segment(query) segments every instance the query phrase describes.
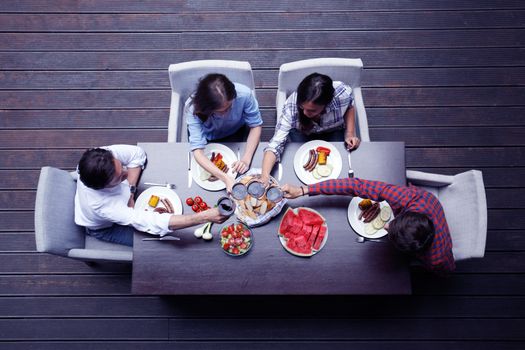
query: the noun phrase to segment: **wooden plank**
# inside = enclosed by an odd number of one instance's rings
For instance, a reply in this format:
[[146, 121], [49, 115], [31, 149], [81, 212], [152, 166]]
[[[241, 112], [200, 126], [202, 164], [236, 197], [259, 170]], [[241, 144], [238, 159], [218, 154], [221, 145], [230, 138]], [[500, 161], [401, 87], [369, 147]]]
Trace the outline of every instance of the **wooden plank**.
[[[324, 11], [331, 8], [343, 9], [348, 7], [348, 2], [344, 0], [324, 0], [313, 2], [306, 0], [302, 0], [291, 3], [286, 2], [262, 3], [256, 0], [230, 0], [227, 7], [220, 1], [210, 1], [202, 0], [194, 1], [180, 0], [176, 1], [162, 0], [151, 1], [147, 4], [130, 2], [123, 0], [115, 0], [108, 3], [102, 0], [93, 0], [86, 3], [78, 3], [72, 0], [54, 0], [45, 5], [37, 0], [27, 0], [23, 2], [12, 0], [5, 0], [2, 5], [2, 11], [9, 12], [24, 12], [49, 13], [51, 7], [55, 13], [83, 13], [98, 12], [115, 13], [152, 13], [156, 12], [169, 13], [224, 11], [231, 9], [238, 11], [285, 11], [289, 12], [302, 11], [306, 8], [311, 10]], [[480, 9], [521, 9], [524, 5], [518, 0], [510, 0], [494, 2], [493, 0], [448, 0], [436, 2], [431, 0], [409, 0], [393, 2], [386, 0], [375, 0], [364, 3], [356, 3], [351, 6], [351, 10], [430, 10], [465, 9], [469, 10]]]
[[525, 125], [525, 119], [521, 117], [525, 111], [524, 107], [493, 106], [475, 107], [434, 107], [430, 108], [420, 107], [405, 107], [383, 108], [370, 107], [366, 106], [369, 127], [404, 126], [402, 127], [431, 126], [445, 127], [452, 126], [521, 126]]
[[[524, 340], [521, 327], [525, 326], [525, 321], [518, 319], [464, 319], [456, 321], [438, 319], [434, 320], [422, 319], [416, 321], [400, 319], [382, 320], [373, 319], [345, 320], [318, 319], [314, 320], [302, 319], [283, 320], [275, 319], [244, 319], [240, 320], [208, 319], [194, 319], [188, 320], [170, 319], [170, 339], [179, 340], [190, 340], [202, 338], [201, 329], [207, 329], [206, 338], [227, 340], [233, 338], [237, 340], [258, 339], [304, 340], [329, 339], [340, 339], [399, 340], [409, 338], [413, 340], [460, 340], [464, 339], [479, 340], [485, 339], [498, 340]], [[487, 334], [486, 330], [495, 328], [499, 331]], [[457, 323], [462, 323], [460, 328]]]
[[511, 230], [500, 230], [497, 229], [493, 230], [489, 230], [487, 234], [486, 251], [525, 251], [525, 231], [521, 229]]
[[0, 169], [39, 169], [44, 166], [52, 166], [62, 168], [62, 169], [73, 170], [75, 167], [86, 148], [78, 149], [69, 149], [63, 150], [59, 149], [55, 150], [43, 149], [28, 151], [23, 150], [0, 150]]
[[[413, 350], [425, 349], [430, 350], [440, 350], [445, 348], [449, 350], [487, 350], [491, 349], [506, 350], [522, 350], [524, 343], [517, 341], [476, 341], [470, 340], [436, 341], [351, 341], [328, 340], [324, 341], [277, 341], [213, 341], [213, 348], [220, 350], [242, 350], [246, 349], [261, 350], [268, 349], [283, 350], [298, 349], [309, 350], [320, 349], [345, 350], [353, 348], [365, 350], [390, 350], [394, 349]], [[95, 346], [102, 349], [121, 350], [127, 350], [131, 348], [139, 350], [170, 350], [174, 348], [182, 350], [199, 350], [209, 347], [210, 342], [188, 341], [179, 342], [175, 341], [166, 342], [158, 341], [151, 342], [145, 341], [133, 341], [125, 342], [113, 341], [107, 342], [86, 342], [80, 341], [54, 342], [50, 341], [42, 342], [3, 342], [2, 345], [5, 350], [26, 350], [38, 348], [44, 350], [91, 350]]]
[[525, 225], [525, 210], [521, 209], [493, 209], [488, 211], [488, 229], [496, 230], [503, 229], [522, 229]]
[[135, 144], [138, 142], [166, 142], [167, 138], [167, 130], [128, 129], [124, 130], [118, 129], [76, 130], [64, 130], [10, 130], [8, 131], [0, 130], [0, 139], [3, 139], [3, 148], [10, 148], [20, 149], [29, 148], [38, 148], [45, 144], [47, 147], [62, 148], [87, 148], [113, 144]]
[[20, 296], [27, 295], [112, 295], [116, 295], [129, 294], [131, 290], [131, 275], [34, 275], [22, 275], [18, 276], [0, 276], [0, 296], [9, 296], [16, 295]]
[[[380, 319], [385, 318], [417, 318], [421, 317], [440, 318], [520, 318], [525, 312], [525, 297], [427, 296], [413, 296], [407, 297], [385, 296], [378, 297], [362, 296], [317, 296], [314, 304], [310, 298], [298, 296], [279, 297], [275, 296], [215, 296], [149, 297], [110, 296], [106, 297], [54, 297], [37, 296], [33, 297], [0, 297], [0, 314], [17, 318], [100, 317], [98, 318], [119, 317], [137, 318], [164, 317], [186, 318], [189, 314], [194, 318], [339, 318], [355, 319], [366, 318]], [[243, 308], [232, 308], [231, 304], [242, 304]], [[310, 308], [305, 308], [304, 304], [310, 304]]]
[[445, 148], [440, 147], [436, 148], [406, 148], [406, 163], [407, 167], [425, 167], [431, 164], [435, 167], [465, 167], [474, 168], [487, 166], [492, 167], [519, 167], [523, 166], [523, 159], [525, 159], [525, 148], [519, 147], [496, 147], [484, 148], [480, 147], [456, 148]]
[[0, 227], [0, 232], [11, 232], [15, 231], [17, 232], [30, 231], [34, 230], [34, 211], [0, 211], [0, 222], [2, 222], [2, 227]]
[[[145, 32], [191, 31], [252, 31], [275, 30], [310, 30], [314, 28], [322, 28], [326, 30], [346, 30], [417, 29], [486, 28], [511, 28], [522, 27], [525, 22], [525, 10], [483, 11], [411, 11], [396, 12], [392, 11], [376, 12], [344, 11], [352, 9], [348, 5], [339, 12], [314, 11], [304, 12], [255, 12], [219, 12], [202, 14], [188, 13], [174, 15], [162, 13], [148, 14], [0, 14], [0, 32], [127, 32], [139, 30]], [[246, 21], [247, 16], [250, 20]]]
[[130, 51], [175, 49], [190, 50], [207, 50], [272, 49], [304, 49], [308, 48], [323, 49], [400, 48], [444, 48], [473, 47], [523, 47], [525, 43], [524, 29], [491, 29], [487, 30], [424, 30], [402, 31], [398, 30], [384, 31], [323, 31], [301, 32], [193, 32], [171, 33], [118, 33], [104, 34], [84, 33], [80, 34], [68, 33], [0, 33], [0, 51], [73, 51], [116, 50]]
[[0, 234], [0, 252], [32, 252], [36, 251], [35, 237], [33, 232], [15, 232], [13, 233], [4, 233]]
[[[169, 108], [171, 90], [57, 90], [35, 91], [21, 91], [0, 91], [0, 99], [4, 101], [3, 109], [83, 109], [150, 109]], [[525, 87], [500, 87], [496, 89], [489, 87], [424, 87], [422, 88], [367, 88], [363, 89], [365, 105], [369, 107], [431, 107], [494, 106], [521, 106], [525, 100]], [[275, 108], [275, 89], [257, 89], [257, 99], [261, 108]]]
[[[3, 72], [0, 76], [0, 85], [3, 90], [66, 89], [117, 89], [123, 87], [127, 89], [170, 89], [168, 74], [164, 71], [131, 71], [126, 71], [22, 71], [11, 71]], [[365, 69], [363, 75], [362, 87], [367, 87], [460, 86], [517, 86], [524, 85], [525, 77], [525, 68], [520, 67], [494, 68], [429, 68]], [[255, 88], [277, 88], [278, 70], [254, 70]]]
[[458, 273], [525, 273], [525, 252], [486, 252], [484, 258], [480, 259], [473, 259], [457, 262], [456, 271]]
[[276, 50], [247, 50], [209, 51], [193, 50], [176, 51], [171, 48], [161, 53], [146, 51], [135, 52], [123, 51], [93, 52], [0, 52], [0, 68], [4, 70], [102, 70], [159, 69], [167, 72], [169, 64], [195, 60], [210, 59], [242, 60], [250, 62], [253, 69], [269, 68], [276, 69], [283, 63], [318, 57], [362, 58], [365, 68], [438, 67], [498, 67], [521, 66], [525, 65], [525, 48], [462, 48], [438, 49], [428, 48], [422, 49], [400, 48], [380, 49], [372, 48], [364, 50], [354, 49], [343, 50], [335, 49], [328, 52], [316, 49]]
[[0, 170], [0, 190], [10, 189], [13, 190], [32, 189], [36, 189], [40, 173], [40, 171], [32, 170]]
[[93, 340], [112, 339], [118, 339], [122, 340], [131, 339], [155, 339], [166, 340], [168, 337], [168, 320], [162, 319], [25, 319], [4, 320], [0, 319], [0, 329], [2, 329], [2, 340], [72, 340], [89, 339]]
[[434, 275], [424, 272], [417, 272], [412, 273], [412, 286], [414, 295], [427, 295], [431, 296], [444, 295], [449, 295], [504, 296], [521, 296], [525, 295], [525, 281], [522, 274], [463, 274], [457, 273], [444, 278], [439, 278]]
[[405, 141], [408, 147], [425, 147], [447, 145], [448, 147], [459, 146], [465, 147], [468, 146], [521, 146], [525, 145], [525, 127], [492, 127], [490, 128], [473, 126], [469, 128], [443, 127], [421, 128], [408, 127], [394, 128], [376, 128], [370, 129], [370, 139], [378, 141]]
[[31, 274], [76, 274], [74, 275], [87, 274], [91, 275], [100, 274], [127, 274], [131, 273], [131, 266], [128, 264], [118, 263], [110, 264], [112, 263], [98, 264], [93, 266], [89, 266], [81, 261], [54, 255], [42, 253], [18, 253], [14, 254], [0, 254], [0, 261], [5, 262], [0, 268], [0, 273], [6, 275]]

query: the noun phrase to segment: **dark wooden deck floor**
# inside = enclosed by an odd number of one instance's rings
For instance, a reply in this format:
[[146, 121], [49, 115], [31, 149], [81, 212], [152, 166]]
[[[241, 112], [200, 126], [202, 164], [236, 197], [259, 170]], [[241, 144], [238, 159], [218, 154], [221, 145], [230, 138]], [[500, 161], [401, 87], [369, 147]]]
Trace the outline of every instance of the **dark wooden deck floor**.
[[[0, 349], [129, 349], [198, 349], [210, 347], [214, 341], [220, 349], [350, 349], [523, 349], [525, 345], [525, 44], [525, 5], [523, 1], [474, 0], [268, 1], [135, 1], [5, 0], [0, 3]], [[76, 261], [35, 253], [33, 214], [36, 184], [40, 167], [46, 164], [72, 170], [84, 148], [106, 144], [166, 140], [170, 96], [167, 68], [170, 63], [209, 58], [249, 60], [254, 68], [256, 86], [265, 121], [264, 139], [270, 138], [275, 118], [274, 102], [279, 64], [290, 61], [323, 56], [362, 58], [366, 67], [363, 84], [372, 140], [384, 141], [403, 140], [407, 145], [407, 167], [449, 174], [472, 168], [483, 170], [489, 206], [489, 229], [485, 259], [458, 263], [458, 271], [448, 278], [438, 278], [413, 270], [413, 297], [182, 297], [172, 298], [130, 296], [130, 267], [110, 266], [94, 269]]]

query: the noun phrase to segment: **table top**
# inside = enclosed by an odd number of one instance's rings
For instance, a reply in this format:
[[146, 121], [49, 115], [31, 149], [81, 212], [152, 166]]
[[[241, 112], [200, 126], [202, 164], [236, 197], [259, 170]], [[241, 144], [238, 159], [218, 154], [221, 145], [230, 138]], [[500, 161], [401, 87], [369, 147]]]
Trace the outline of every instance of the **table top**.
[[[135, 233], [132, 284], [132, 292], [138, 294], [230, 294], [235, 295], [256, 294], [411, 294], [411, 288], [408, 260], [388, 243], [359, 243], [355, 241], [356, 235], [348, 223], [347, 209], [352, 196], [305, 196], [288, 202], [279, 215], [263, 226], [252, 228], [254, 243], [252, 249], [242, 257], [231, 257], [224, 253], [220, 246], [219, 231], [222, 225], [212, 225], [213, 240], [208, 242], [193, 236], [194, 227], [178, 230], [175, 235], [181, 237], [181, 241], [142, 241], [146, 234]], [[194, 181], [191, 188], [187, 188], [187, 155], [189, 148], [188, 143], [138, 143], [148, 154], [148, 164], [140, 180], [139, 191], [145, 189], [143, 182], [176, 183], [176, 193], [183, 199], [184, 214], [193, 212], [184, 202], [186, 197], [199, 195], [210, 204], [225, 195], [225, 191], [212, 192], [202, 189]], [[325, 217], [328, 225], [328, 239], [323, 249], [311, 258], [302, 258], [289, 254], [280, 244], [277, 232], [280, 221], [288, 206], [295, 208], [303, 206], [315, 209]], [[364, 142], [352, 155], [352, 164], [356, 177], [383, 181], [395, 184], [405, 184], [405, 155], [403, 142]], [[280, 183], [301, 184], [293, 169], [293, 156], [302, 143], [289, 143], [282, 157], [283, 175]], [[348, 170], [346, 151], [342, 143], [333, 143], [341, 153], [343, 164], [340, 178], [345, 177]], [[267, 143], [260, 143], [251, 166], [260, 167], [264, 148]], [[238, 146], [243, 151], [245, 143], [224, 143], [236, 152]], [[233, 215], [224, 225], [236, 221]], [[277, 165], [273, 172], [275, 177]]]

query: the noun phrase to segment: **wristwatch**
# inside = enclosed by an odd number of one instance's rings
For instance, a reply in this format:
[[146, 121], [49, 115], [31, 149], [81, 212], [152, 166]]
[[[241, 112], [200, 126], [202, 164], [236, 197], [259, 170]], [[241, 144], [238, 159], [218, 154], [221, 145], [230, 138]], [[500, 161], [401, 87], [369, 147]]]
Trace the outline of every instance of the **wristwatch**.
[[134, 185], [130, 185], [130, 188], [129, 186], [131, 194], [135, 194], [137, 191], [137, 187]]

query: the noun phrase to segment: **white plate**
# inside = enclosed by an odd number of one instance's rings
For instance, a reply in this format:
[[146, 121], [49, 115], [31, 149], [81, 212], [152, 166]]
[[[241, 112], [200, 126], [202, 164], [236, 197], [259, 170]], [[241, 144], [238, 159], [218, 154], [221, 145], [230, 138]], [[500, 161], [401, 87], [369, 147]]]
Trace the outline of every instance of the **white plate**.
[[[229, 169], [228, 174], [234, 178], [235, 178], [236, 174], [232, 169], [232, 165], [237, 159], [235, 153], [228, 147], [224, 145], [215, 143], [207, 144], [203, 151], [206, 156], [209, 160], [213, 152], [222, 154], [224, 162], [226, 163]], [[191, 164], [191, 169], [193, 180], [201, 187], [206, 190], [213, 191], [218, 191], [222, 190], [226, 188], [225, 184], [219, 180], [213, 182], [207, 181], [202, 181], [200, 177], [204, 169], [196, 162], [195, 157], [192, 157]]]
[[173, 190], [166, 187], [157, 186], [153, 186], [148, 188], [140, 194], [135, 203], [135, 208], [139, 210], [153, 211], [154, 208], [150, 207], [148, 204], [151, 195], [155, 195], [161, 198], [168, 198], [174, 207], [174, 214], [181, 215], [183, 211], [182, 203], [179, 197]]
[[[350, 203], [348, 207], [347, 213], [349, 222], [353, 230], [358, 234], [366, 238], [379, 238], [384, 236], [388, 234], [388, 233], [384, 228], [377, 231], [371, 235], [367, 235], [365, 232], [365, 224], [363, 220], [359, 220], [359, 215], [361, 211], [358, 206], [359, 202], [364, 199], [359, 197], [354, 197]], [[383, 202], [379, 202], [381, 208], [386, 207], [384, 206], [390, 207], [386, 201], [381, 201]], [[394, 217], [393, 213], [392, 213], [388, 222], [392, 221]]]
[[[304, 144], [299, 148], [294, 157], [294, 169], [299, 180], [308, 185], [324, 181], [330, 179], [335, 179], [339, 177], [342, 169], [342, 158], [337, 148], [328, 142], [320, 140], [313, 140]], [[328, 148], [332, 151], [331, 152], [327, 159], [327, 164], [333, 165], [333, 169], [331, 175], [327, 177], [322, 177], [319, 179], [314, 178], [311, 172], [306, 171], [302, 166], [308, 161], [310, 149], [315, 149], [320, 146]]]
[[[310, 257], [316, 254], [323, 249], [327, 241], [329, 233], [327, 225], [326, 221], [321, 225], [327, 228], [325, 235], [321, 244], [319, 250], [312, 250], [312, 254], [305, 254], [299, 253], [288, 248], [286, 244], [288, 240], [278, 231], [278, 237], [284, 249], [291, 254], [302, 257]], [[305, 209], [313, 212], [324, 218], [319, 212], [310, 208], [304, 207], [300, 207], [296, 208], [289, 208], [297, 215], [299, 209]], [[279, 231], [282, 223], [282, 218], [279, 224]]]

